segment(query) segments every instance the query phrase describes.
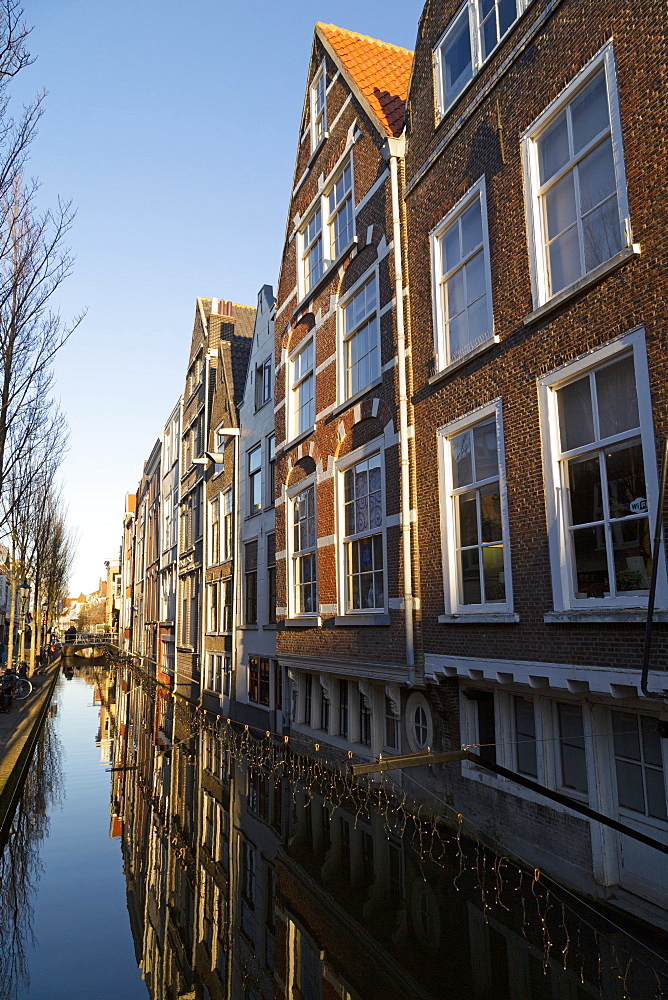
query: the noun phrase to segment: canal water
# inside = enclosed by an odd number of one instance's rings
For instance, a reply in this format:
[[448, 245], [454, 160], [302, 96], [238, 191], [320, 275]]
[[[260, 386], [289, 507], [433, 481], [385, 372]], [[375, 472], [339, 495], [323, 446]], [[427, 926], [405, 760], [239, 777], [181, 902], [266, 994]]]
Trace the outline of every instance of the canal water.
[[315, 747], [310, 752], [195, 709], [130, 664], [80, 666], [59, 681], [55, 710], [45, 728], [0, 865], [0, 1000], [119, 1000], [426, 1000], [646, 1000], [668, 996], [668, 967], [663, 936], [616, 924], [535, 870], [524, 869], [465, 836], [461, 818], [420, 810], [390, 779], [359, 781]]

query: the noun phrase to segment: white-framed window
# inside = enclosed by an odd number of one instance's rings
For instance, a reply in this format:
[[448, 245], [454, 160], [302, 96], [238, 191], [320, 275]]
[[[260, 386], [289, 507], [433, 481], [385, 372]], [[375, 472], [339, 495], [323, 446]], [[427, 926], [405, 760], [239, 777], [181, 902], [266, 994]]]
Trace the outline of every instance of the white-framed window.
[[291, 362], [292, 382], [292, 420], [293, 438], [313, 427], [315, 420], [315, 388], [314, 341], [311, 337], [294, 355]]
[[398, 751], [399, 749], [400, 716], [391, 698], [385, 693], [385, 718], [384, 741], [384, 747], [391, 750]]
[[438, 371], [492, 339], [494, 335], [489, 244], [487, 225], [485, 180], [483, 175], [459, 201], [432, 232], [431, 237], [435, 347]]
[[[555, 610], [640, 606], [646, 605], [651, 571], [651, 519], [658, 491], [648, 371], [643, 330], [637, 330], [597, 349], [539, 381], [550, 552]], [[665, 574], [662, 562], [657, 581], [657, 606], [666, 606]]]
[[319, 203], [300, 232], [302, 269], [301, 274], [304, 294], [308, 293], [321, 277], [325, 269], [324, 246], [322, 216], [322, 209]]
[[210, 547], [209, 552], [210, 564], [214, 565], [219, 563], [221, 559], [220, 508], [220, 493], [210, 501], [209, 508], [209, 537]]
[[266, 451], [267, 457], [267, 487], [266, 506], [273, 507], [275, 503], [276, 485], [276, 468], [275, 445], [275, 435], [272, 434], [267, 437]]
[[205, 662], [203, 683], [204, 689], [212, 693], [219, 695], [229, 696], [230, 692], [231, 666], [231, 659], [229, 654], [208, 653]]
[[414, 692], [409, 695], [406, 705], [405, 718], [407, 740], [410, 748], [414, 752], [420, 752], [426, 750], [428, 746], [433, 746], [434, 734], [433, 721], [430, 706], [425, 696], [419, 692]]
[[611, 711], [615, 765], [616, 795], [619, 810], [634, 818], [640, 815], [652, 820], [668, 822], [668, 811], [664, 764], [665, 753], [659, 733], [658, 720], [654, 717], [619, 711]]
[[249, 514], [252, 514], [260, 510], [262, 506], [262, 447], [261, 443], [252, 448], [248, 453], [248, 484], [249, 506]]
[[268, 358], [262, 363], [255, 366], [255, 410], [260, 409], [271, 398], [272, 386], [272, 359]]
[[556, 762], [557, 784], [570, 793], [587, 797], [589, 790], [588, 765], [583, 710], [580, 704], [557, 701], [554, 706], [556, 714], [557, 748]]
[[538, 306], [604, 264], [632, 243], [624, 164], [620, 118], [612, 43], [608, 43], [528, 129], [522, 137], [527, 215], [534, 305]]
[[230, 560], [233, 555], [233, 506], [232, 502], [233, 496], [232, 489], [228, 489], [222, 494], [223, 508], [222, 560], [225, 561]]
[[343, 613], [380, 612], [387, 608], [387, 599], [384, 479], [384, 464], [381, 451], [352, 461], [344, 467], [339, 467], [340, 498], [343, 528], [340, 553], [341, 602]]
[[294, 615], [316, 615], [318, 610], [317, 589], [317, 571], [316, 548], [317, 541], [315, 499], [315, 484], [311, 483], [292, 497], [290, 502], [292, 518], [291, 572], [293, 611]]
[[436, 106], [437, 117], [441, 118], [494, 50], [518, 18], [528, 6], [531, 0], [467, 0], [451, 21], [435, 47], [434, 54], [434, 63]]
[[221, 619], [221, 603], [220, 582], [216, 581], [207, 585], [208, 603], [208, 610], [207, 631], [211, 633], [217, 633], [221, 631], [222, 620]]
[[442, 536], [443, 542], [444, 598], [446, 614], [512, 613], [513, 607], [501, 400], [497, 400], [439, 430], [440, 439]]
[[335, 260], [354, 238], [354, 208], [352, 156], [347, 161], [332, 185], [327, 196], [328, 204], [328, 225], [330, 236], [330, 259]]
[[323, 63], [314, 77], [310, 89], [311, 140], [311, 148], [313, 152], [325, 136], [327, 127], [326, 96], [327, 79], [325, 63]]
[[380, 346], [377, 281], [377, 275], [375, 271], [362, 285], [355, 288], [340, 304], [339, 310], [341, 333], [342, 355], [341, 362], [342, 398], [347, 399], [369, 386], [380, 374]]

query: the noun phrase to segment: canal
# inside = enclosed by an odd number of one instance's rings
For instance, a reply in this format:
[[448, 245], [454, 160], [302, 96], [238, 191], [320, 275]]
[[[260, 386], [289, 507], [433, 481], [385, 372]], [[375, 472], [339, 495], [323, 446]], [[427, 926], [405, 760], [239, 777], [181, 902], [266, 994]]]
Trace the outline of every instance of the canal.
[[645, 1000], [668, 996], [665, 941], [644, 929], [620, 925], [553, 883], [540, 871], [525, 869], [465, 836], [461, 818], [419, 809], [390, 778], [355, 780], [342, 763], [327, 759], [316, 745], [309, 751], [205, 713], [171, 694], [132, 664], [79, 664], [59, 685], [0, 864], [0, 1000], [92, 1000], [150, 998], [154, 1000], [470, 1000]]

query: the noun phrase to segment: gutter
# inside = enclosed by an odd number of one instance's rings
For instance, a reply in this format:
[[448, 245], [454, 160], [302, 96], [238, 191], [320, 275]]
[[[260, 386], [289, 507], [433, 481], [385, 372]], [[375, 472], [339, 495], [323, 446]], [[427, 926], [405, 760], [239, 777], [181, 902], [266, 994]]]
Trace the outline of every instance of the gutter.
[[399, 397], [400, 492], [401, 517], [401, 535], [403, 566], [403, 595], [406, 629], [406, 640], [407, 685], [411, 688], [415, 683], [414, 605], [413, 597], [410, 490], [410, 455], [409, 451], [406, 340], [405, 332], [403, 263], [398, 168], [398, 161], [405, 156], [405, 136], [399, 138], [387, 137], [390, 170], [395, 286]]

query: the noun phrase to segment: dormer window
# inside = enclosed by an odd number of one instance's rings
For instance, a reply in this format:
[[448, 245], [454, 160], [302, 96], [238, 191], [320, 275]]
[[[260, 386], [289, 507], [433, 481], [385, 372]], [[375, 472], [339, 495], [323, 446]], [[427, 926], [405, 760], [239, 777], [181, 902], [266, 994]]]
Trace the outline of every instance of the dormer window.
[[327, 123], [326, 116], [326, 73], [324, 62], [313, 80], [310, 91], [311, 111], [311, 150], [315, 150], [325, 135]]

